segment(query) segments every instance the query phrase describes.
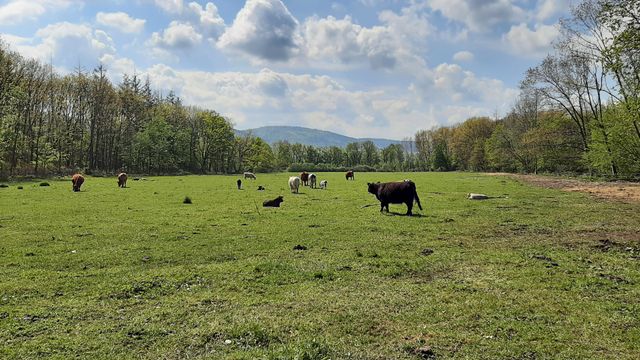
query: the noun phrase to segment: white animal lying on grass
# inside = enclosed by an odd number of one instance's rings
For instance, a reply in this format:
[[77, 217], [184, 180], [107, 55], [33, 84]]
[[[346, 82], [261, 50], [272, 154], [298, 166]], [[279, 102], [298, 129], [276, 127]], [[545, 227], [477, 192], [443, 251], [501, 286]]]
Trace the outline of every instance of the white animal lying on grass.
[[489, 199], [489, 196], [485, 195], [486, 194], [481, 194], [469, 193], [468, 195], [468, 199], [473, 200], [484, 200]]

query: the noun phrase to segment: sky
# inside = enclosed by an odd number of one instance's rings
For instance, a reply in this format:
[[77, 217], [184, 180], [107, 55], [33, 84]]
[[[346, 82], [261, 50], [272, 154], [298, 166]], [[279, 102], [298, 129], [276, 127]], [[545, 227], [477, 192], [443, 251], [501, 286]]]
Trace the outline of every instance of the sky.
[[519, 84], [527, 69], [538, 64], [551, 49], [551, 44], [559, 35], [558, 20], [569, 15], [571, 0], [363, 0], [340, 1], [320, 0], [220, 0], [206, 1], [162, 0], [2, 0], [0, 4], [0, 37], [14, 50], [27, 57], [50, 63], [61, 73], [67, 73], [80, 66], [89, 72], [99, 64], [105, 65], [111, 78], [117, 85], [125, 73], [149, 77], [153, 87], [163, 93], [174, 92], [187, 104], [214, 110], [230, 119], [236, 128], [245, 129], [271, 125], [294, 125], [332, 131], [355, 137], [377, 137], [400, 139], [414, 135], [417, 130], [453, 125], [473, 116], [501, 116], [507, 113], [517, 97]]

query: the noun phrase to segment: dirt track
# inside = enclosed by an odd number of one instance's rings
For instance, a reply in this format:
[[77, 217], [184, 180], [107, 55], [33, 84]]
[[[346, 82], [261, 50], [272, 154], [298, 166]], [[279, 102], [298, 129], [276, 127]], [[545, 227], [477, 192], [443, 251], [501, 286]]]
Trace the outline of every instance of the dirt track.
[[624, 182], [590, 182], [572, 179], [567, 179], [547, 176], [499, 173], [493, 173], [492, 175], [507, 176], [532, 185], [543, 187], [575, 192], [583, 192], [599, 198], [625, 202], [640, 202], [640, 183]]

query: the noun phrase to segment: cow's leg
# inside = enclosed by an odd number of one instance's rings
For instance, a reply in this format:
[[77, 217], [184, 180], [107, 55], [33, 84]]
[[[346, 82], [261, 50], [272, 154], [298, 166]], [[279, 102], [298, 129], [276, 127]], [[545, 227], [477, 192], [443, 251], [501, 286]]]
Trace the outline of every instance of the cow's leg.
[[412, 213], [413, 201], [406, 203], [407, 207], [407, 214], [405, 215], [412, 216]]
[[383, 212], [385, 207], [385, 204], [383, 203], [381, 203], [381, 207], [380, 212]]

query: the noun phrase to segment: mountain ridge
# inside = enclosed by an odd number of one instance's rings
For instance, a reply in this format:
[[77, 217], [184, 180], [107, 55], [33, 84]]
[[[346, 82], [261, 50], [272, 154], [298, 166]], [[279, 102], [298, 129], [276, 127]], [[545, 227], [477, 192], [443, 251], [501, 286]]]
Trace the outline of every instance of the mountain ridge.
[[349, 143], [371, 141], [380, 149], [392, 144], [401, 144], [403, 141], [380, 138], [355, 138], [329, 131], [297, 126], [264, 126], [258, 128], [242, 130], [236, 130], [236, 133], [241, 136], [250, 133], [254, 136], [260, 137], [265, 141], [270, 144], [280, 141], [287, 141], [292, 144], [297, 143], [319, 147], [337, 146], [343, 148]]

